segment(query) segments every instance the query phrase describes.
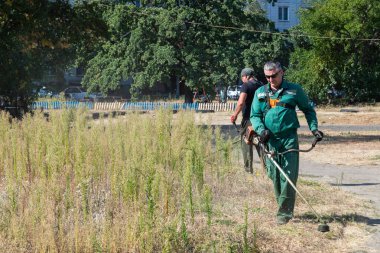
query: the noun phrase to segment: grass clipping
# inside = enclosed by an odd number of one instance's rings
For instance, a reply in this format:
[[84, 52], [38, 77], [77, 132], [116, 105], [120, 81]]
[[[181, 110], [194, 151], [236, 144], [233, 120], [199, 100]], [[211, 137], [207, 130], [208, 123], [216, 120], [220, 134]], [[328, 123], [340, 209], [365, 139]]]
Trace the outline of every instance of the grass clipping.
[[81, 109], [51, 112], [48, 122], [42, 114], [26, 117], [21, 121], [9, 121], [8, 116], [2, 113], [0, 124], [0, 157], [2, 166], [0, 170], [0, 247], [10, 252], [341, 252], [356, 245], [358, 239], [366, 235], [361, 225], [365, 220], [364, 206], [338, 189], [328, 188], [317, 183], [300, 180], [299, 187], [306, 197], [323, 216], [332, 216], [331, 232], [323, 234], [317, 231], [317, 225], [306, 205], [297, 200], [295, 220], [284, 226], [275, 226], [276, 208], [271, 183], [260, 169], [254, 176], [243, 172], [235, 158], [240, 154], [231, 140], [226, 140], [219, 129], [195, 126], [193, 113], [179, 112], [174, 121], [171, 111], [156, 111], [154, 116], [134, 114], [111, 121], [102, 118], [95, 123], [86, 117], [87, 112]]

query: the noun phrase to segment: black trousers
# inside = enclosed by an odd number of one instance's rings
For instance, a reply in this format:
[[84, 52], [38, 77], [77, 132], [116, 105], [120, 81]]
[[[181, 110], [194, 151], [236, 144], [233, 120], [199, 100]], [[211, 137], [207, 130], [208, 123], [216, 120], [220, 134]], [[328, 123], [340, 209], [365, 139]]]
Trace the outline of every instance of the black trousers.
[[259, 146], [254, 145], [250, 144], [246, 144], [243, 137], [246, 132], [248, 126], [252, 126], [252, 125], [249, 119], [243, 119], [241, 123], [241, 127], [240, 131], [241, 137], [241, 147], [243, 155], [243, 157], [244, 167], [247, 172], [253, 173], [253, 146], [255, 146], [258, 156], [259, 160], [261, 160], [260, 151], [260, 150]]

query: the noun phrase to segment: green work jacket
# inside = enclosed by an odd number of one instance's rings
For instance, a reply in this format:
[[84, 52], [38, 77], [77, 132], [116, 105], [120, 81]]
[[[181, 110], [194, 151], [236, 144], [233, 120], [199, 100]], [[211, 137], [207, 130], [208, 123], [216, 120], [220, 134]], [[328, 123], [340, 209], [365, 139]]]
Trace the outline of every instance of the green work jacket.
[[288, 82], [284, 80], [283, 81], [280, 87], [276, 92], [272, 92], [270, 88], [270, 84], [266, 84], [270, 99], [276, 99], [279, 101], [277, 105], [268, 110], [267, 105], [267, 99], [264, 85], [255, 92], [254, 99], [252, 105], [250, 119], [256, 133], [261, 134], [265, 129], [269, 129], [272, 134], [278, 135], [285, 134], [289, 131], [293, 130], [296, 131], [300, 126], [295, 108], [298, 107], [305, 115], [310, 130], [313, 131], [318, 129], [318, 124], [315, 111], [303, 89], [300, 85]]

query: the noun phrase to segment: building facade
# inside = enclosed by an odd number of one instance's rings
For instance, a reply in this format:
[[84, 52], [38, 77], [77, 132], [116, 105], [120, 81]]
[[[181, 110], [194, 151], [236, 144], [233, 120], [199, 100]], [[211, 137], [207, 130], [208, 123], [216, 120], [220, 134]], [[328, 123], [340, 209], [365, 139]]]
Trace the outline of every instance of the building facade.
[[258, 0], [262, 9], [264, 10], [266, 14], [268, 19], [275, 23], [275, 27], [281, 32], [287, 30], [296, 25], [299, 24], [299, 10], [302, 8], [308, 8], [313, 0]]

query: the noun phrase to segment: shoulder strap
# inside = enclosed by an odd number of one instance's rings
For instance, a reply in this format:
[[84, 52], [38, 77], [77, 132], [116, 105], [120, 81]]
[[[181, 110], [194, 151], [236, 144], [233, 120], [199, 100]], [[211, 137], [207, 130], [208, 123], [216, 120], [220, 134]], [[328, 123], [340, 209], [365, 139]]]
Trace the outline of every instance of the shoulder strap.
[[270, 104], [270, 100], [268, 86], [270, 85], [264, 84], [264, 89], [266, 97], [266, 108], [263, 114], [263, 118], [265, 119], [265, 117], [268, 111], [271, 109]]
[[280, 100], [283, 95], [284, 91], [288, 90], [286, 88], [282, 88], [282, 89], [278, 96], [278, 100], [279, 98]]
[[268, 85], [264, 85], [264, 87], [266, 98], [266, 104], [267, 102], [266, 107], [268, 111], [271, 107], [270, 106], [270, 99], [269, 94]]
[[[264, 87], [266, 98], [266, 108], [264, 112], [263, 113], [264, 120], [267, 113], [271, 108], [270, 103], [269, 89], [269, 85], [264, 85]], [[277, 102], [277, 104], [276, 105], [290, 109], [295, 109], [295, 107], [286, 103], [282, 102]], [[284, 88], [282, 88], [282, 89], [279, 95], [278, 94], [278, 99], [282, 99], [281, 98], [283, 94], [286, 89]]]

